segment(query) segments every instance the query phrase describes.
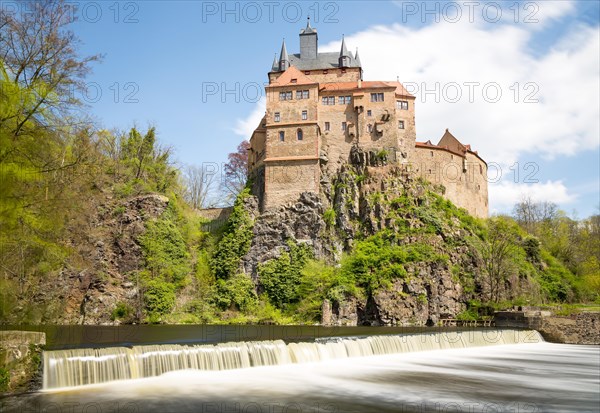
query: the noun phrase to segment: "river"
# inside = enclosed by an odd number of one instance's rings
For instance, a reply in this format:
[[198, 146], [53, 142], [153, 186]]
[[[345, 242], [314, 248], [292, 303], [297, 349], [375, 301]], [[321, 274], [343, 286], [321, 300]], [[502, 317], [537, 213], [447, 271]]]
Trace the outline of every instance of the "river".
[[[136, 378], [84, 386], [49, 388], [44, 391], [0, 399], [1, 412], [211, 412], [215, 413], [256, 412], [499, 412], [600, 412], [600, 348], [596, 346], [579, 346], [547, 343], [527, 334], [502, 331], [502, 340], [487, 340], [486, 336], [465, 334], [458, 341], [456, 333], [443, 333], [415, 336], [411, 339], [388, 336], [317, 340], [300, 347], [279, 342], [276, 354], [292, 354], [290, 359], [271, 358], [262, 366], [236, 368], [235, 361], [224, 370], [179, 370], [152, 377]], [[54, 359], [78, 359], [79, 366], [56, 363], [69, 377], [78, 374], [86, 363], [107, 364], [91, 357], [88, 349], [69, 353], [53, 352]], [[159, 355], [155, 361], [164, 367], [172, 354], [183, 351], [162, 346], [159, 352], [144, 350], [128, 356], [131, 364], [137, 356], [147, 361], [150, 353]], [[367, 355], [368, 342], [375, 353], [402, 352], [389, 354]], [[317, 348], [330, 348], [329, 352], [310, 352]], [[185, 345], [185, 358], [193, 357]], [[250, 360], [258, 354], [255, 349], [250, 352]], [[214, 346], [213, 354], [224, 353]], [[273, 354], [274, 347], [262, 346]], [[236, 349], [247, 344], [236, 343]], [[112, 355], [122, 350], [111, 349]], [[349, 353], [367, 351], [362, 355]], [[349, 350], [343, 353], [342, 344]]]

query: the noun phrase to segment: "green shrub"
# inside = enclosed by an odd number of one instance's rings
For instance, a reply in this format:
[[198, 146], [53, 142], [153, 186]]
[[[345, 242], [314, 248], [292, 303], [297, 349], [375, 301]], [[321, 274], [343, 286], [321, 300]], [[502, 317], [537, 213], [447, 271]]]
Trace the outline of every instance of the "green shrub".
[[115, 321], [116, 320], [121, 320], [129, 318], [133, 312], [133, 310], [130, 306], [125, 303], [121, 302], [119, 302], [113, 310], [111, 314], [111, 320]]
[[175, 294], [175, 286], [171, 283], [158, 279], [153, 279], [145, 282], [144, 294], [144, 298], [146, 309], [150, 316], [154, 316], [160, 318], [160, 316], [171, 312], [175, 304], [176, 295]]
[[10, 382], [10, 371], [0, 367], [0, 392], [4, 392], [8, 391], [8, 387]]
[[252, 239], [252, 229], [254, 224], [251, 218], [244, 208], [244, 201], [250, 194], [249, 189], [244, 189], [238, 196], [234, 205], [233, 210], [225, 227], [223, 236], [217, 245], [216, 250], [210, 261], [211, 268], [216, 277], [224, 279], [237, 273], [240, 264], [240, 260], [248, 251], [250, 247]]
[[336, 214], [334, 209], [330, 208], [328, 208], [324, 213], [323, 217], [324, 221], [328, 227], [333, 227], [335, 226], [336, 218]]
[[288, 242], [289, 252], [285, 251], [277, 258], [260, 265], [258, 269], [259, 281], [269, 298], [270, 302], [278, 308], [282, 308], [286, 305], [292, 303], [297, 302], [299, 298], [299, 289], [301, 278], [301, 272], [304, 266], [312, 254], [309, 247], [304, 244], [298, 245], [292, 242]]
[[161, 277], [170, 282], [177, 284], [182, 283], [186, 277], [191, 271], [190, 258], [187, 245], [177, 223], [178, 216], [171, 203], [168, 208], [158, 220], [148, 222], [146, 232], [138, 238], [143, 252], [147, 269], [151, 271], [153, 277]]
[[248, 312], [254, 309], [257, 303], [257, 297], [254, 288], [254, 284], [250, 278], [244, 274], [237, 274], [225, 280], [223, 279], [218, 279], [216, 284], [217, 290], [215, 299], [217, 306], [224, 310], [231, 309], [236, 309], [243, 312]]

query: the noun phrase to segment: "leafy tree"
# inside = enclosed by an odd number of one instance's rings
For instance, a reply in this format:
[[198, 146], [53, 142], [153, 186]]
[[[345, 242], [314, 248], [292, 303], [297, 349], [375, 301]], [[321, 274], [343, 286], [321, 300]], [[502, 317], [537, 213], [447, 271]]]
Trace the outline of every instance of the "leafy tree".
[[222, 185], [227, 197], [234, 198], [241, 192], [246, 185], [248, 178], [248, 152], [250, 145], [248, 141], [244, 140], [238, 146], [235, 152], [230, 153], [228, 156], [228, 161], [224, 166], [224, 174], [222, 180]]
[[260, 283], [267, 294], [272, 304], [278, 308], [282, 308], [288, 304], [293, 303], [298, 301], [300, 297], [301, 274], [302, 270], [312, 254], [309, 247], [304, 244], [298, 245], [290, 241], [288, 244], [289, 251], [283, 251], [279, 257], [260, 265], [258, 270]]
[[218, 243], [211, 260], [211, 268], [216, 277], [225, 279], [238, 273], [241, 258], [248, 252], [252, 241], [252, 231], [254, 224], [253, 220], [244, 208], [245, 199], [251, 195], [249, 189], [245, 189], [238, 195], [231, 214], [225, 227], [222, 237]]

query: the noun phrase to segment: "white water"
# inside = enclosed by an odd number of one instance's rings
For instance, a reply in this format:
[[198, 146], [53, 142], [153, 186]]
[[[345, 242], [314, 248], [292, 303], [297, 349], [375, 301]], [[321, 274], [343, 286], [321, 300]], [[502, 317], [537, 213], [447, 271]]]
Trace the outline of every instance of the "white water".
[[293, 343], [287, 344], [280, 340], [270, 341], [230, 343], [191, 346], [171, 345], [139, 346], [128, 348], [122, 347], [98, 349], [84, 349], [49, 351], [44, 353], [44, 365], [43, 386], [45, 390], [83, 386], [121, 380], [129, 380], [159, 376], [172, 371], [189, 370], [228, 370], [262, 366], [283, 365], [295, 363], [322, 362], [337, 359], [433, 350], [455, 349], [496, 345], [544, 342], [537, 331], [499, 330], [475, 330], [471, 331], [344, 338], [331, 339], [314, 342]]

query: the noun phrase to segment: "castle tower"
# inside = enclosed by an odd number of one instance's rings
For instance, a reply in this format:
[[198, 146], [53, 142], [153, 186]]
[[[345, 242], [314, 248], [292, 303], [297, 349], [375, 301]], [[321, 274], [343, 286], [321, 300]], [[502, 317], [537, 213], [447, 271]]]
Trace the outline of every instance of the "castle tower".
[[307, 22], [306, 28], [300, 31], [300, 57], [303, 59], [317, 59], [318, 53], [318, 38], [317, 29], [310, 27], [310, 17], [308, 17]]

